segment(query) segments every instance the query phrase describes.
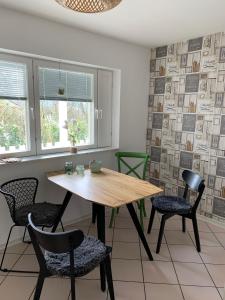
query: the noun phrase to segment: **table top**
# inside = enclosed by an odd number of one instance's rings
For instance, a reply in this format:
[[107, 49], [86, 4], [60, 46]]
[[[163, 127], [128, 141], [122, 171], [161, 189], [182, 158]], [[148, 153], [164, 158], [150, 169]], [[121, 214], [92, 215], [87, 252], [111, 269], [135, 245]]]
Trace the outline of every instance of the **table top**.
[[146, 181], [135, 178], [106, 168], [102, 168], [100, 173], [91, 173], [89, 169], [85, 171], [84, 176], [75, 174], [69, 175], [65, 174], [64, 171], [49, 172], [47, 175], [49, 180], [54, 183], [68, 191], [69, 191], [89, 201], [110, 207], [115, 208], [153, 195], [159, 193], [163, 191], [162, 189]]

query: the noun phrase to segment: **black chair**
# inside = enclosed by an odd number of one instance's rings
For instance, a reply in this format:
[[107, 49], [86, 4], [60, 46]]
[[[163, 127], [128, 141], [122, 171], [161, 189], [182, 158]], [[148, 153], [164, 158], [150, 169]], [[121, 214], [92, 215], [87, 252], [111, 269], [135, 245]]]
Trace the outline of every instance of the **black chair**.
[[[25, 238], [26, 230], [28, 223], [28, 218], [27, 220], [28, 213], [32, 213], [34, 221], [37, 226], [46, 227], [52, 227], [62, 215], [62, 210], [61, 212], [62, 205], [55, 204], [46, 202], [39, 203], [35, 203], [35, 199], [38, 186], [38, 179], [31, 177], [26, 178], [21, 178], [12, 180], [5, 183], [0, 186], [0, 193], [3, 194], [7, 202], [12, 220], [14, 223], [11, 227], [8, 236], [7, 240], [3, 254], [0, 266], [0, 270], [4, 272], [8, 272], [8, 269], [2, 267], [10, 238], [12, 231], [13, 227], [20, 226], [25, 227], [24, 232], [23, 238], [23, 242], [25, 242]], [[26, 271], [22, 271], [18, 270], [12, 271], [10, 272], [19, 272], [26, 273]], [[63, 227], [62, 223], [61, 221], [62, 229]]]
[[[112, 248], [105, 246], [102, 242], [91, 236], [84, 236], [83, 232], [79, 230], [74, 230], [61, 233], [50, 233], [39, 230], [33, 223], [31, 213], [28, 217], [29, 224], [28, 229], [33, 246], [40, 266], [40, 270], [34, 297], [34, 300], [39, 300], [45, 278], [56, 275], [63, 276], [69, 276], [71, 280], [71, 296], [72, 300], [75, 300], [75, 278], [83, 276], [87, 274], [100, 264], [103, 263], [105, 268], [108, 285], [108, 288], [111, 300], [114, 300], [114, 293], [111, 269], [110, 255]], [[46, 253], [43, 254], [43, 248]]]
[[[185, 218], [188, 218], [192, 220], [196, 244], [197, 251], [199, 252], [201, 251], [199, 235], [196, 214], [196, 212], [205, 188], [204, 179], [197, 174], [189, 170], [183, 170], [182, 177], [185, 183], [185, 187], [183, 197], [173, 196], [157, 196], [151, 198], [152, 204], [151, 216], [150, 217], [148, 229], [148, 235], [151, 231], [153, 222], [155, 214], [155, 211], [159, 212], [162, 216], [157, 246], [156, 253], [159, 253], [164, 232], [165, 222], [167, 220], [175, 215], [179, 215], [182, 216], [182, 231], [185, 232], [186, 228]], [[197, 198], [194, 204], [192, 206], [187, 199], [189, 188], [197, 193]]]

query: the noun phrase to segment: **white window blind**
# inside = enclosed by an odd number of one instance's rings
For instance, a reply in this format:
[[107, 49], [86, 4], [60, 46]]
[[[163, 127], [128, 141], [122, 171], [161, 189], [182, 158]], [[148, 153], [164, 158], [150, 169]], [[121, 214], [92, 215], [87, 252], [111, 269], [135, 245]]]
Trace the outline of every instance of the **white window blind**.
[[[84, 73], [67, 71], [58, 69], [39, 68], [39, 82], [40, 100], [57, 100], [64, 101], [87, 102], [93, 102], [93, 81], [94, 77], [93, 74]], [[58, 93], [60, 88], [64, 90], [63, 94]]]
[[28, 99], [27, 98], [27, 73], [26, 66], [27, 65], [18, 63], [3, 61], [0, 60], [0, 99], [24, 100]]

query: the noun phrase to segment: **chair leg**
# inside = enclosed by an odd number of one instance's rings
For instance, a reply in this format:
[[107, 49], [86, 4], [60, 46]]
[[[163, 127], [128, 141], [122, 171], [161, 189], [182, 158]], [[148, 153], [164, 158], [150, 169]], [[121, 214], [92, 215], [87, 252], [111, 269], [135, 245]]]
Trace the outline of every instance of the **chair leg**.
[[75, 300], [76, 299], [75, 288], [75, 277], [71, 276], [71, 300]]
[[143, 204], [144, 203], [140, 202], [140, 208], [139, 206], [140, 216], [140, 224], [143, 231], [144, 231], [144, 224], [143, 220], [144, 216]]
[[63, 225], [62, 220], [60, 221], [61, 227], [63, 232], [65, 232], [65, 230]]
[[196, 215], [194, 215], [192, 219], [193, 226], [194, 232], [196, 243], [196, 247], [198, 252], [201, 252], [200, 240], [199, 235], [197, 220]]
[[160, 251], [162, 240], [164, 232], [165, 223], [167, 218], [167, 215], [163, 215], [161, 221], [160, 229], [159, 234], [157, 246], [156, 253], [158, 254]]
[[147, 214], [145, 204], [145, 199], [143, 199], [143, 209], [144, 217], [147, 217]]
[[108, 255], [105, 260], [105, 267], [107, 280], [108, 288], [109, 293], [110, 297], [111, 300], [115, 300], [114, 291], [112, 275], [111, 267], [110, 256]]
[[182, 230], [185, 234], [186, 230], [186, 220], [184, 216], [182, 216]]
[[152, 206], [151, 214], [149, 222], [148, 229], [147, 233], [149, 234], [151, 231], [154, 219], [155, 213], [155, 208]]
[[109, 228], [112, 228], [115, 217], [115, 215], [117, 211], [116, 212], [117, 209], [116, 208], [112, 208], [110, 221]]
[[12, 231], [12, 229], [17, 225], [12, 225], [9, 232], [6, 244], [4, 250], [0, 266], [0, 270], [4, 272], [6, 272], [9, 270], [5, 269], [2, 268], [3, 264], [3, 263], [7, 249], [10, 238]]
[[101, 288], [101, 289], [104, 293], [106, 289], [105, 274], [105, 267], [104, 263], [101, 263], [100, 266], [100, 274]]
[[34, 297], [33, 300], [39, 300], [41, 295], [42, 287], [43, 289], [44, 279], [45, 279], [44, 276], [40, 275], [39, 275], [37, 284]]
[[24, 242], [22, 243], [31, 244], [31, 241], [26, 241], [25, 238], [27, 229], [26, 225], [25, 227], [22, 241]]

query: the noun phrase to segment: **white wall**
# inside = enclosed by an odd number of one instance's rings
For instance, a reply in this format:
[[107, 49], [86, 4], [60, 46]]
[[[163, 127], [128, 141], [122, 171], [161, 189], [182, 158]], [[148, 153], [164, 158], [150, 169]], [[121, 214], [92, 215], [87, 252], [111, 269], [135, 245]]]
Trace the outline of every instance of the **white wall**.
[[[0, 48], [4, 48], [57, 58], [65, 59], [85, 63], [108, 67], [121, 70], [120, 144], [120, 149], [124, 150], [137, 151], [145, 150], [145, 145], [146, 131], [149, 72], [149, 50], [145, 48], [130, 44], [59, 24], [36, 17], [5, 9], [0, 8]], [[45, 177], [45, 172], [49, 170], [55, 170], [63, 167], [66, 158], [60, 158], [42, 161], [28, 162], [20, 165], [0, 166], [0, 183], [11, 178], [30, 175], [37, 176], [40, 180], [40, 188], [38, 196], [38, 200], [49, 200], [58, 202], [62, 200], [63, 192], [50, 184]], [[81, 163], [88, 162], [93, 157], [101, 158], [106, 166], [110, 167], [114, 166], [113, 152], [105, 152], [103, 153], [76, 156], [75, 163], [78, 159]], [[88, 210], [83, 200], [71, 203], [71, 209], [67, 211], [65, 218], [68, 221], [87, 214]], [[0, 244], [3, 243], [6, 237], [6, 231], [10, 223], [10, 220], [7, 209], [3, 201], [0, 205]]]

